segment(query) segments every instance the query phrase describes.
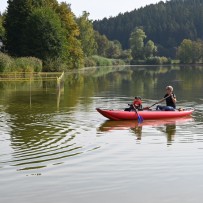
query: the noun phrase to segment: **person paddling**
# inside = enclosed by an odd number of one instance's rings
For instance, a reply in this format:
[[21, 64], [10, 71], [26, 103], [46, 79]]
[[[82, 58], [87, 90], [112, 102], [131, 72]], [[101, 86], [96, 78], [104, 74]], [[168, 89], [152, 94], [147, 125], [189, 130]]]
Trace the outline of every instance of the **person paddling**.
[[157, 103], [157, 104], [163, 102], [165, 99], [166, 101], [166, 106], [157, 105], [159, 106], [156, 107], [156, 110], [167, 111], [175, 111], [176, 107], [176, 96], [173, 91], [173, 87], [171, 86], [167, 86], [166, 89], [166, 94], [165, 94], [163, 99], [158, 102]]

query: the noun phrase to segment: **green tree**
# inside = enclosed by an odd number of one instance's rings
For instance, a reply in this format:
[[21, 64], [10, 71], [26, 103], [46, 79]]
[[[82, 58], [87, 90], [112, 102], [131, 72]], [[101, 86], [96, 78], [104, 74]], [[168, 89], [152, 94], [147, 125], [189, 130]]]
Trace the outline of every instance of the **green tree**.
[[3, 46], [3, 42], [5, 41], [5, 29], [3, 25], [3, 21], [4, 21], [3, 17], [0, 13], [0, 50], [1, 50]]
[[116, 59], [120, 57], [122, 50], [122, 48], [120, 42], [115, 40], [116, 41], [110, 41], [108, 47], [108, 49], [106, 51], [106, 56], [109, 58], [114, 58]]
[[193, 41], [192, 46], [192, 51], [193, 49], [192, 54], [192, 63], [196, 63], [200, 62], [203, 57], [203, 50], [202, 48], [203, 42], [200, 40], [196, 41]]
[[201, 39], [201, 62], [203, 62], [203, 41]]
[[180, 46], [178, 47], [177, 54], [177, 58], [179, 59], [181, 63], [190, 63], [192, 62], [193, 48], [193, 43], [192, 41], [188, 39], [184, 39]]
[[28, 22], [28, 20], [32, 12], [35, 8], [48, 7], [54, 10], [58, 4], [56, 0], [8, 0], [8, 6], [5, 20], [6, 40], [6, 47], [9, 53], [10, 54], [16, 56], [27, 56], [27, 35], [26, 30], [30, 28], [31, 26]]
[[130, 42], [130, 47], [132, 51], [132, 55], [133, 59], [137, 60], [142, 59], [144, 59], [144, 39], [147, 37], [145, 33], [142, 29], [138, 28], [135, 28], [133, 32], [132, 32], [129, 40]]
[[0, 13], [0, 39], [2, 40], [5, 36], [5, 29], [3, 25], [3, 17]]
[[89, 15], [89, 13], [85, 12], [83, 12], [83, 15], [77, 19], [78, 24], [80, 29], [80, 34], [79, 39], [81, 40], [82, 46], [83, 51], [85, 56], [90, 56], [96, 53], [97, 47], [97, 46], [94, 35], [94, 31], [92, 22], [88, 19]]
[[75, 17], [71, 10], [70, 5], [64, 3], [58, 4], [57, 0], [22, 0], [16, 1], [8, 0], [8, 11], [6, 16], [5, 25], [6, 31], [7, 43], [6, 43], [9, 54], [16, 56], [34, 56], [39, 58], [43, 60], [44, 64], [49, 64], [49, 66], [60, 66], [61, 62], [62, 64], [69, 68], [77, 68], [83, 66], [84, 57], [80, 40], [78, 39], [80, 34], [79, 28], [76, 22]]
[[27, 1], [31, 1], [33, 8], [46, 7], [48, 7], [54, 10], [56, 10], [58, 7], [58, 1], [56, 0], [29, 0]]
[[155, 45], [153, 41], [149, 40], [146, 44], [144, 48], [144, 53], [146, 58], [148, 58], [154, 56], [154, 55], [157, 51], [157, 47]]
[[62, 26], [65, 30], [66, 38], [68, 43], [66, 45], [67, 54], [66, 59], [66, 63], [69, 68], [80, 68], [84, 63], [84, 56], [81, 43], [79, 39], [78, 38], [80, 34], [80, 31], [78, 26], [75, 20], [75, 17], [71, 10], [70, 5], [69, 5], [65, 3], [61, 3], [58, 7], [57, 9], [57, 13], [58, 13], [62, 23]]
[[127, 49], [129, 50], [123, 50], [120, 57], [121, 59], [125, 60], [126, 63], [130, 63], [131, 59], [132, 61], [132, 56], [131, 49]]
[[106, 57], [107, 55], [107, 51], [109, 47], [109, 42], [108, 38], [104, 35], [101, 35], [99, 32], [95, 31], [95, 40], [97, 44], [97, 54], [101, 56]]
[[5, 21], [6, 39], [6, 47], [9, 53], [10, 54], [16, 56], [25, 56], [26, 54], [26, 40], [27, 36], [25, 31], [28, 25], [27, 22], [29, 16], [32, 11], [32, 2], [27, 0], [17, 0], [19, 1], [8, 0], [8, 5], [6, 17]]
[[177, 58], [183, 63], [197, 63], [202, 62], [203, 58], [203, 41], [200, 40], [194, 41], [186, 39], [185, 39], [178, 48], [177, 53]]
[[58, 60], [62, 62], [64, 60], [67, 53], [65, 47], [67, 43], [65, 36], [65, 32], [63, 28], [61, 26], [61, 22], [59, 17], [51, 8], [47, 8], [43, 7], [42, 8], [38, 8], [34, 10], [33, 11], [30, 15], [28, 20], [28, 24], [33, 25], [26, 29], [27, 39], [26, 38], [27, 47], [27, 53], [28, 55], [38, 57], [36, 58], [42, 59], [45, 64], [51, 60]]

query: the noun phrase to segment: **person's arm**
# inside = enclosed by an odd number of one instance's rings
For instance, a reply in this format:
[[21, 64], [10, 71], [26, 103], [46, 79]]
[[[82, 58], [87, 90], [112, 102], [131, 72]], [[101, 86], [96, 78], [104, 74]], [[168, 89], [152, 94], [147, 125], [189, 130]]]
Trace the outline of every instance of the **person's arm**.
[[174, 104], [178, 101], [177, 100], [175, 94], [171, 94], [171, 97]]
[[[157, 104], [161, 103], [167, 99], [167, 98], [171, 96], [172, 95], [168, 95], [166, 94], [163, 99], [162, 99], [155, 104]], [[174, 96], [175, 96], [175, 95], [174, 94]]]
[[157, 102], [158, 103], [156, 104], [161, 103], [166, 100], [167, 96], [168, 97], [167, 93], [164, 97], [164, 98]]
[[166, 100], [165, 99], [165, 98], [161, 99], [161, 100], [156, 103], [159, 104], [157, 103], [161, 103]]

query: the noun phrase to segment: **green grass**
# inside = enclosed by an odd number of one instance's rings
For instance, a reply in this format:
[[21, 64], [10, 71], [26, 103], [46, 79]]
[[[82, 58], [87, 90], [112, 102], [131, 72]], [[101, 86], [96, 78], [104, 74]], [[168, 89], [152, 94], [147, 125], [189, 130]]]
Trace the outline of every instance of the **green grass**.
[[42, 61], [34, 57], [27, 57], [13, 58], [8, 55], [1, 52], [0, 53], [0, 71], [1, 73], [14, 72], [41, 72], [42, 70]]
[[131, 65], [168, 65], [172, 63], [172, 62], [170, 58], [155, 56], [154, 57], [150, 57], [145, 60], [133, 60], [131, 61]]
[[103, 57], [97, 55], [93, 55], [95, 56], [87, 57], [85, 60], [85, 67], [103, 66], [112, 66], [121, 65], [125, 65], [125, 62], [123, 60], [119, 59], [111, 59]]
[[172, 64], [180, 64], [180, 60], [172, 60]]

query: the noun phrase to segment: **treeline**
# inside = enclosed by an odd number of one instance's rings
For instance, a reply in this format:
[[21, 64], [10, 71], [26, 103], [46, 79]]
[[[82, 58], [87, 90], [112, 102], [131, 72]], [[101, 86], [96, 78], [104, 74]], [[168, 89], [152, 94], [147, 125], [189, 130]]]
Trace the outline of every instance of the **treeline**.
[[[149, 39], [148, 41], [145, 40], [147, 37], [146, 33], [140, 28], [135, 28], [131, 34], [129, 40], [131, 53], [132, 55], [132, 60], [129, 62], [132, 64], [145, 64], [152, 65], [171, 64], [172, 62], [171, 58], [157, 56], [157, 47], [153, 41]], [[176, 57], [179, 61], [179, 63], [186, 64], [196, 64], [203, 63], [203, 41], [199, 39], [200, 40], [193, 41], [189, 39], [184, 39], [181, 44], [177, 48], [176, 53]]]
[[6, 12], [2, 16], [0, 13], [0, 71], [8, 72], [22, 69], [18, 68], [20, 63], [24, 70], [35, 71], [33, 66], [36, 62], [42, 66], [36, 70], [50, 71], [59, 71], [88, 66], [103, 66], [125, 64], [148, 64], [152, 65], [165, 64], [170, 64], [173, 59], [178, 59], [182, 63], [202, 63], [202, 55], [203, 51], [202, 47], [203, 31], [203, 0], [173, 0], [152, 5], [119, 15], [111, 18], [93, 22], [89, 18], [89, 13], [83, 12], [81, 16], [77, 17], [73, 13], [69, 4], [64, 3], [60, 3], [56, 0], [8, 0], [8, 7]]
[[[92, 22], [88, 19], [89, 15], [86, 11], [81, 16], [77, 18], [72, 11], [70, 5], [65, 3], [59, 3], [55, 0], [8, 0], [8, 7], [6, 12], [2, 15], [0, 15], [0, 45], [1, 51], [5, 55], [1, 54], [1, 58], [5, 57], [4, 62], [9, 61], [7, 55], [14, 57], [20, 57], [23, 59], [30, 57], [34, 57], [41, 60], [43, 64], [43, 71], [58, 71], [87, 66], [92, 65], [102, 64], [103, 58], [93, 57], [91, 56], [99, 55], [103, 57], [113, 58], [117, 59], [122, 57], [122, 58], [127, 60], [131, 57], [129, 51], [123, 51], [121, 44], [117, 41], [109, 41], [106, 36], [100, 34], [94, 30]], [[120, 63], [119, 59], [116, 63]]]
[[184, 39], [189, 39], [193, 40], [203, 39], [203, 0], [172, 0], [165, 3], [161, 1], [157, 4], [147, 6], [143, 8], [138, 9], [131, 12], [127, 12], [119, 15], [115, 17], [106, 18], [94, 22], [94, 29], [101, 33], [106, 35], [109, 39], [114, 40], [118, 40], [122, 45], [127, 50], [130, 46], [129, 38], [135, 27], [142, 27], [145, 32], [147, 36], [146, 40], [151, 39], [157, 46], [157, 54], [160, 56], [165, 56], [175, 58], [176, 54], [177, 48]]

